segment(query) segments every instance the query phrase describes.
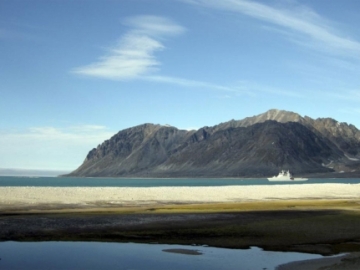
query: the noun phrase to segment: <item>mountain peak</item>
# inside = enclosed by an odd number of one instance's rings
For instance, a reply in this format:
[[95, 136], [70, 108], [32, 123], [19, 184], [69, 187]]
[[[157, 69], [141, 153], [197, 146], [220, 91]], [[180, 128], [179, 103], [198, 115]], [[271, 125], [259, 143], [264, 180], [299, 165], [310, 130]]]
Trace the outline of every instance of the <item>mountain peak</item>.
[[262, 123], [266, 121], [270, 120], [282, 123], [291, 122], [298, 122], [303, 123], [306, 121], [303, 117], [296, 113], [288, 111], [276, 109], [271, 109], [266, 112], [261, 114], [250, 117], [245, 118], [241, 120], [233, 120], [226, 122], [220, 124], [216, 126], [214, 126], [214, 131], [225, 129], [231, 127], [235, 128], [240, 127], [247, 127], [253, 125], [257, 123]]
[[265, 122], [263, 121], [271, 120], [283, 123], [286, 122], [300, 122], [304, 119], [299, 114], [289, 111], [274, 109], [272, 109], [262, 114], [252, 117], [256, 122]]
[[204, 127], [194, 131], [180, 130], [172, 126], [147, 123], [120, 131], [111, 138], [89, 152], [83, 164], [70, 175], [81, 176], [121, 176], [144, 177], [230, 177], [249, 176], [253, 177], [271, 175], [282, 169], [289, 169], [295, 173], [344, 172], [360, 171], [360, 131], [353, 126], [338, 122], [330, 118], [323, 118], [313, 119], [307, 116], [303, 117], [296, 113], [284, 110], [272, 109], [267, 112], [240, 120], [233, 120], [211, 127]]

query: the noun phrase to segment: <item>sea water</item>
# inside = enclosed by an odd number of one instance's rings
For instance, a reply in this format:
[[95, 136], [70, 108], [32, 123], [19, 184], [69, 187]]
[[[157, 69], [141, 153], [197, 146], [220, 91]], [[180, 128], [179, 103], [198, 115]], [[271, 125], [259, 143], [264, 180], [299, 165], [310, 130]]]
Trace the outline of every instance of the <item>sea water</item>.
[[[0, 242], [0, 269], [28, 269], [26, 270], [51, 269], [55, 270], [64, 269], [68, 270], [75, 269], [85, 269], [89, 270], [94, 269], [127, 269], [138, 270], [142, 269], [147, 270], [158, 269], [185, 270], [199, 269], [216, 270], [232, 270], [275, 269], [278, 265], [294, 261], [321, 258], [321, 255], [297, 253], [295, 252], [279, 252], [263, 251], [262, 249], [254, 247], [245, 250], [216, 248], [211, 247], [152, 244], [118, 243], [80, 242], [12, 242]], [[178, 253], [164, 252], [167, 249], [177, 249], [194, 251], [198, 251], [199, 255], [191, 255]]]
[[356, 184], [360, 184], [360, 178], [355, 178], [309, 179], [308, 181], [300, 182], [293, 182], [289, 181], [281, 182], [271, 182], [266, 179], [245, 179], [235, 178], [231, 179], [227, 178], [219, 179], [221, 178], [178, 178], [174, 179], [154, 178], [89, 178], [53, 177], [22, 177], [0, 176], [0, 186], [27, 186], [50, 187], [165, 187], [188, 186], [222, 186], [245, 185], [273, 185], [292, 184], [301, 185], [305, 184], [333, 183]]

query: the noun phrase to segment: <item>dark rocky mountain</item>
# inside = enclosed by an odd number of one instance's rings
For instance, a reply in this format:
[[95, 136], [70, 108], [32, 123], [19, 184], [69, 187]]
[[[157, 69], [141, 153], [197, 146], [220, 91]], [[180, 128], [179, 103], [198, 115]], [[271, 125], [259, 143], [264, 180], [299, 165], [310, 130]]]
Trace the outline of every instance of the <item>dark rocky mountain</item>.
[[303, 117], [295, 113], [277, 110], [271, 110], [266, 113], [236, 121], [234, 120], [211, 127], [204, 127], [196, 131], [190, 131], [180, 130], [174, 127], [150, 124], [146, 124], [123, 130], [89, 152], [83, 164], [68, 176], [117, 177], [262, 177], [277, 174], [280, 169], [290, 169], [295, 175], [306, 174], [360, 171], [360, 131], [354, 126], [328, 118], [313, 119], [307, 116]]

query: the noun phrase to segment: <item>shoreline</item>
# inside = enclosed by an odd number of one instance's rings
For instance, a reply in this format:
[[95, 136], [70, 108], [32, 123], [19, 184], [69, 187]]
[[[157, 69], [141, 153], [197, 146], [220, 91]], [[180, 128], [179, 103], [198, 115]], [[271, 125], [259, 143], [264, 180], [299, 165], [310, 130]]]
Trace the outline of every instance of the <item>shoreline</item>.
[[[86, 188], [0, 187], [0, 222], [3, 228], [0, 232], [0, 241], [93, 241], [180, 244], [189, 245], [193, 244], [227, 248], [246, 248], [254, 246], [273, 251], [293, 251], [326, 255], [349, 253], [354, 256], [343, 261], [336, 261], [337, 264], [355, 263], [360, 270], [360, 254], [355, 252], [360, 252], [360, 232], [357, 227], [360, 222], [360, 184], [310, 184], [306, 185], [202, 187], [114, 188]], [[288, 268], [278, 268], [282, 270], [293, 269], [297, 270], [310, 268], [299, 268], [306, 262], [295, 262]], [[324, 258], [321, 262], [327, 265], [335, 263]]]
[[260, 185], [256, 186], [222, 186], [200, 187], [0, 187], [0, 211], [16, 206], [30, 207], [30, 206], [46, 204], [67, 205], [82, 205], [86, 207], [96, 206], [100, 204], [106, 204], [110, 206], [135, 205], [166, 204], [178, 204], [215, 203], [236, 202], [290, 200], [324, 200], [322, 199], [333, 200], [344, 199], [351, 200], [360, 198], [360, 184], [340, 184], [336, 184], [276, 185], [264, 186]]
[[[168, 177], [158, 177], [136, 176], [78, 176], [58, 175], [8, 175], [2, 174], [0, 177], [29, 178], [43, 178], [41, 177], [50, 178], [74, 178], [97, 179], [145, 179], [143, 180], [150, 179], [162, 179], [166, 180], [166, 179], [170, 180], [175, 179], [194, 179], [198, 180], [207, 179], [220, 179], [229, 180], [227, 179], [244, 180], [261, 179], [266, 180], [275, 175], [253, 177], [255, 176], [194, 176], [190, 176]], [[307, 173], [299, 175], [299, 177], [303, 177], [311, 179], [360, 179], [360, 172], [333, 172], [331, 173]]]

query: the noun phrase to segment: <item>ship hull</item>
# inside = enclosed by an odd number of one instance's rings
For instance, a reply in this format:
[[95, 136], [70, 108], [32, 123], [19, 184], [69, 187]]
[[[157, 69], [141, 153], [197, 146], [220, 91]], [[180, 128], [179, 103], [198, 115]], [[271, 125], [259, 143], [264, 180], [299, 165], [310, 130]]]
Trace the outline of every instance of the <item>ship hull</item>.
[[291, 174], [289, 170], [287, 171], [282, 170], [277, 176], [274, 176], [270, 178], [268, 178], [269, 181], [274, 182], [286, 181], [291, 182], [302, 181], [306, 181], [309, 179], [305, 178], [294, 178]]
[[273, 182], [285, 182], [283, 181], [292, 182], [301, 182], [309, 180], [306, 178], [302, 178], [286, 179], [282, 179], [268, 178], [268, 181]]

